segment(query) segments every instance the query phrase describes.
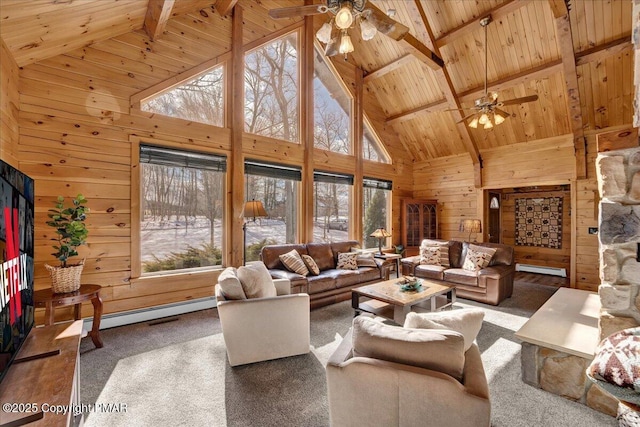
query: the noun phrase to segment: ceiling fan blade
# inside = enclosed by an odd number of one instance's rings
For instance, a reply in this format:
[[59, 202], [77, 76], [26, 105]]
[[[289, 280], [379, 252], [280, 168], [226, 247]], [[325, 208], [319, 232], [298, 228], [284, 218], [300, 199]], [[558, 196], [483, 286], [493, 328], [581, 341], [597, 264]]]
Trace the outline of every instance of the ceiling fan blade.
[[504, 106], [508, 105], [512, 105], [531, 102], [535, 101], [538, 99], [538, 95], [532, 95], [530, 96], [529, 96], [518, 98], [513, 99], [501, 102], [500, 105]]
[[466, 121], [467, 119], [476, 115], [477, 115], [477, 112], [473, 112], [475, 113], [470, 114], [465, 117], [464, 117], [460, 120], [456, 122], [456, 124]]
[[495, 107], [494, 110], [494, 112], [498, 113], [504, 117], [506, 117], [505, 118], [510, 116], [510, 114], [499, 108]]
[[287, 7], [272, 9], [268, 11], [269, 16], [274, 19], [280, 19], [304, 16], [319, 14], [324, 13], [328, 10], [326, 5], [314, 4], [316, 5], [297, 6]]
[[462, 108], [446, 109], [441, 111], [445, 111], [448, 112], [455, 111], [470, 110], [474, 110], [478, 111], [478, 109], [473, 107], [468, 107], [470, 108]]
[[379, 32], [395, 40], [400, 40], [408, 33], [409, 29], [408, 27], [392, 19], [385, 13], [370, 2], [369, 1], [367, 8], [363, 13], [363, 16], [373, 24]]
[[326, 44], [325, 48], [325, 52], [324, 52], [327, 57], [331, 57], [336, 56], [339, 52], [339, 41], [338, 37], [334, 37]]

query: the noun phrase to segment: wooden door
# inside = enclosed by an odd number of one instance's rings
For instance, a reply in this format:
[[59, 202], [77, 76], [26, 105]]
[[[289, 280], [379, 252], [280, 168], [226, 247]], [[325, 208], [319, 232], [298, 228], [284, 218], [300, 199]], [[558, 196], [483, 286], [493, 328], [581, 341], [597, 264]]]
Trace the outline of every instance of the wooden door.
[[488, 224], [487, 231], [488, 241], [492, 243], [501, 243], [501, 194], [499, 193], [489, 192], [489, 201]]

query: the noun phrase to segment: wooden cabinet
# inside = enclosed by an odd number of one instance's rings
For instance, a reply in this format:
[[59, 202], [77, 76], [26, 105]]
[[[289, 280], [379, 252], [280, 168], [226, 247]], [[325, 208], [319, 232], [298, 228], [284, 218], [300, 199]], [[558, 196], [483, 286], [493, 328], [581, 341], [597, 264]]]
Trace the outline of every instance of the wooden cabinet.
[[419, 251], [419, 247], [423, 239], [434, 239], [438, 238], [437, 208], [437, 200], [430, 200], [406, 199], [402, 201], [402, 243], [406, 249], [405, 256], [410, 256], [417, 255]]

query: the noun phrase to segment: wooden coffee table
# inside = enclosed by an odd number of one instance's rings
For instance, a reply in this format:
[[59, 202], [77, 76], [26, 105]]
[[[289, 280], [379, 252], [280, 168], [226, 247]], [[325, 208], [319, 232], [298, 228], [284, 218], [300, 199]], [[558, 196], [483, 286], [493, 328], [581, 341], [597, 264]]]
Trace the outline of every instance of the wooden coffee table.
[[367, 312], [393, 320], [397, 324], [402, 325], [407, 314], [411, 311], [439, 311], [446, 307], [451, 307], [456, 300], [456, 290], [454, 286], [450, 286], [438, 281], [426, 279], [418, 279], [423, 283], [419, 291], [401, 291], [400, 279], [393, 279], [352, 289], [352, 305], [356, 316], [362, 312]]

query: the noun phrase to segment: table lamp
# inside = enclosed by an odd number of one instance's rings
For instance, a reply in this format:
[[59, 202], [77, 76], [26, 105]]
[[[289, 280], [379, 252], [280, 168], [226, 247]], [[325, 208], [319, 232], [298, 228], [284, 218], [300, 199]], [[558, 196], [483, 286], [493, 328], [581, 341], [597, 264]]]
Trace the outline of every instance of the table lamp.
[[371, 235], [370, 233], [370, 237], [374, 237], [378, 239], [379, 252], [377, 253], [382, 254], [381, 245], [382, 247], [382, 239], [384, 238], [391, 237], [391, 233], [390, 233], [383, 228], [377, 228]]
[[468, 241], [470, 244], [470, 237], [472, 233], [479, 233], [482, 231], [481, 227], [481, 223], [480, 219], [463, 219], [460, 223], [459, 231], [465, 232], [469, 232]]
[[[256, 218], [261, 217], [267, 217], [268, 215], [261, 201], [257, 201], [253, 198], [251, 201], [247, 201], [244, 206], [243, 210], [243, 214], [244, 218], [251, 218], [251, 222], [256, 222]], [[243, 234], [244, 238], [243, 243], [243, 264], [247, 265], [246, 264], [246, 231], [247, 221], [245, 220], [243, 227]]]

